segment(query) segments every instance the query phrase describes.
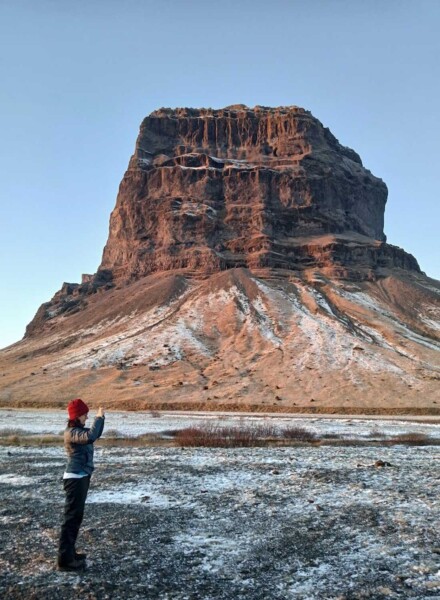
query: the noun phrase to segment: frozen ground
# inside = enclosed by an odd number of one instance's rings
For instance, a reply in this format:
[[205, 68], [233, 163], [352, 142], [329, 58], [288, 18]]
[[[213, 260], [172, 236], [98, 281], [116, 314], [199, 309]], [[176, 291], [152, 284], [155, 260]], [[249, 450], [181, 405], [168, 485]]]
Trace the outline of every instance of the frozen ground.
[[[63, 498], [61, 479], [64, 463], [62, 447], [0, 447], [0, 597], [52, 600], [82, 598], [192, 600], [228, 599], [246, 600], [327, 599], [440, 598], [439, 481], [439, 447], [336, 447], [227, 449], [117, 448], [96, 447], [97, 468], [92, 481], [79, 547], [89, 553], [88, 571], [81, 575], [56, 572], [54, 566]], [[380, 468], [373, 465], [378, 458], [392, 465]], [[375, 422], [374, 427], [389, 427], [389, 423]]]
[[[209, 422], [215, 422], [225, 426], [239, 426], [243, 424], [268, 422], [282, 429], [293, 426], [305, 427], [319, 434], [335, 434], [347, 438], [359, 438], [368, 437], [375, 434], [389, 436], [405, 433], [419, 433], [440, 438], [440, 420], [436, 423], [425, 423], [414, 420], [399, 420], [347, 418], [309, 417], [273, 416], [273, 417], [230, 415], [197, 415], [189, 413], [178, 414], [142, 412], [113, 412], [107, 412], [106, 425], [106, 432], [117, 432], [124, 436], [136, 436], [146, 433], [157, 433], [180, 429], [194, 425], [199, 425]], [[0, 409], [0, 431], [19, 430], [35, 434], [60, 434], [66, 425], [66, 410], [32, 410]], [[152, 414], [161, 415], [153, 417]]]

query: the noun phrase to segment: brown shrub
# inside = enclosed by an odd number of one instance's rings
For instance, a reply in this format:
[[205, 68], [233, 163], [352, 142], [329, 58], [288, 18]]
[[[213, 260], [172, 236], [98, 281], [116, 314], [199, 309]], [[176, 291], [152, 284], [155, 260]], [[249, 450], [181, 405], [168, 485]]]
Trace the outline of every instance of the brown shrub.
[[288, 427], [282, 430], [282, 436], [286, 439], [292, 440], [300, 442], [311, 442], [318, 441], [318, 437], [315, 432], [309, 430], [305, 428], [292, 426], [294, 427]]
[[269, 440], [277, 436], [277, 429], [269, 424], [230, 426], [223, 426], [211, 423], [206, 425], [189, 427], [178, 431], [175, 437], [176, 442], [179, 446], [192, 447], [200, 446], [207, 447], [247, 447], [263, 445]]

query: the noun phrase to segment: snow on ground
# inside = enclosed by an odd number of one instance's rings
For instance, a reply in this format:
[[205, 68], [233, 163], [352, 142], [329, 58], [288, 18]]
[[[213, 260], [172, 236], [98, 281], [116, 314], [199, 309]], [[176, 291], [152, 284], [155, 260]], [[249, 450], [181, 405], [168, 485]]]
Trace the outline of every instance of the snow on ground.
[[[120, 599], [124, 598], [258, 600], [337, 600], [401, 598], [435, 599], [440, 595], [439, 544], [438, 536], [440, 484], [438, 473], [440, 452], [438, 447], [336, 448], [257, 448], [237, 449], [113, 448], [96, 447], [96, 470], [92, 480], [79, 546], [88, 552], [88, 570], [81, 576], [59, 573], [53, 569], [63, 501], [61, 477], [63, 448], [0, 448], [0, 474], [16, 477], [16, 485], [0, 479], [0, 520], [4, 532], [0, 544], [0, 594], [2, 598], [43, 598], [53, 600], [87, 597]], [[377, 458], [389, 462], [391, 466], [382, 468], [373, 466]]]
[[35, 478], [23, 476], [18, 476], [13, 473], [5, 473], [0, 475], [0, 484], [4, 484], [14, 486], [19, 486], [31, 484], [35, 482]]
[[440, 318], [436, 321], [432, 319], [426, 318], [423, 314], [419, 313], [419, 317], [422, 322], [432, 329], [439, 331], [440, 331]]
[[[141, 315], [134, 312], [130, 315], [103, 322], [93, 327], [82, 330], [79, 334], [85, 339], [81, 349], [77, 348], [69, 351], [60, 359], [50, 363], [52, 368], [60, 368], [64, 369], [83, 368], [90, 369], [116, 364], [130, 356], [132, 363], [134, 358], [147, 359], [158, 353], [159, 348], [163, 352], [163, 345], [173, 336], [170, 328], [164, 328], [163, 324], [175, 311], [177, 302], [182, 300], [192, 291], [189, 287], [178, 299], [168, 304], [159, 306]], [[87, 341], [90, 336], [100, 336], [116, 324], [119, 326], [126, 322], [125, 332]], [[182, 355], [179, 343], [177, 344], [173, 360], [181, 359]], [[179, 331], [177, 337], [179, 342], [179, 333], [183, 334], [184, 341], [191, 337], [191, 333]], [[151, 332], [159, 331], [158, 335], [151, 335]]]
[[[390, 436], [405, 433], [419, 433], [440, 438], [440, 423], [425, 423], [413, 421], [349, 418], [304, 417], [274, 416], [246, 416], [230, 414], [219, 415], [213, 414], [198, 415], [189, 413], [125, 412], [107, 411], [105, 430], [116, 431], [124, 437], [138, 436], [147, 433], [162, 433], [210, 423], [228, 427], [236, 427], [249, 424], [270, 424], [281, 430], [290, 427], [303, 427], [321, 435], [333, 434], [352, 439], [385, 435]], [[21, 431], [36, 434], [61, 434], [66, 425], [67, 416], [65, 410], [22, 410], [0, 409], [0, 435], [9, 432], [19, 435]], [[94, 415], [92, 410], [88, 423], [89, 427]]]
[[[337, 289], [339, 294], [354, 303], [362, 306], [370, 311], [378, 314], [382, 318], [386, 319], [395, 327], [400, 330], [402, 336], [412, 341], [434, 350], [440, 350], [440, 344], [431, 338], [428, 338], [416, 333], [407, 327], [396, 315], [391, 312], [369, 295], [364, 292], [358, 292], [354, 293]], [[438, 329], [439, 323], [433, 321], [431, 325], [429, 321], [423, 321], [428, 325], [437, 327]], [[399, 347], [399, 351], [404, 351], [404, 349]]]

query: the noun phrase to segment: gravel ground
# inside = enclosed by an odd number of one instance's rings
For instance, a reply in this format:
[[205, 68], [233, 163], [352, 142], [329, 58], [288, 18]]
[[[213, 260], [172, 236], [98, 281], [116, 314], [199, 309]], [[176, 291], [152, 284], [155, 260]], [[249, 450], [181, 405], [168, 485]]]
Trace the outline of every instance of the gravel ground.
[[[439, 481], [439, 447], [372, 447], [251, 448], [247, 449], [105, 448], [96, 448], [96, 466], [78, 546], [89, 554], [88, 569], [82, 574], [59, 573], [54, 567], [63, 501], [61, 476], [65, 465], [62, 447], [0, 447], [0, 522], [2, 530], [0, 549], [0, 597], [53, 600], [77, 598], [142, 599], [247, 599], [251, 600], [393, 598], [440, 598]], [[373, 466], [379, 458], [392, 464], [384, 467]]]

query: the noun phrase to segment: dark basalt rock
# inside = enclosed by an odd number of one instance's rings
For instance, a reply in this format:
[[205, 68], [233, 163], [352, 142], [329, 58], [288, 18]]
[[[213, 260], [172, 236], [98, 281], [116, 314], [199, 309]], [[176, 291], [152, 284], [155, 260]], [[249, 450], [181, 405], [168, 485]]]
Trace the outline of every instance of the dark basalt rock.
[[[134, 154], [121, 184], [116, 205], [110, 220], [110, 235], [104, 250], [101, 267], [112, 271], [116, 280], [131, 281], [154, 272], [179, 269], [209, 273], [238, 266], [254, 269], [262, 267], [300, 269], [314, 265], [322, 266], [323, 251], [309, 242], [325, 235], [352, 236], [356, 249], [349, 245], [341, 252], [340, 243], [325, 244], [326, 266], [337, 265], [355, 271], [357, 258], [372, 271], [383, 265], [419, 270], [416, 261], [401, 250], [385, 245], [383, 226], [387, 189], [385, 184], [363, 167], [360, 157], [352, 150], [341, 145], [331, 132], [307, 111], [297, 107], [264, 108], [235, 105], [221, 110], [203, 109], [159, 109], [142, 122]], [[371, 271], [361, 276], [372, 278]]]
[[39, 331], [42, 325], [47, 321], [59, 315], [66, 314], [73, 314], [79, 311], [87, 305], [86, 297], [99, 291], [108, 290], [114, 287], [112, 271], [100, 269], [95, 275], [83, 275], [81, 284], [64, 282], [60, 289], [49, 302], [43, 303], [38, 310], [34, 318], [26, 328], [25, 337], [29, 337], [35, 332]]

